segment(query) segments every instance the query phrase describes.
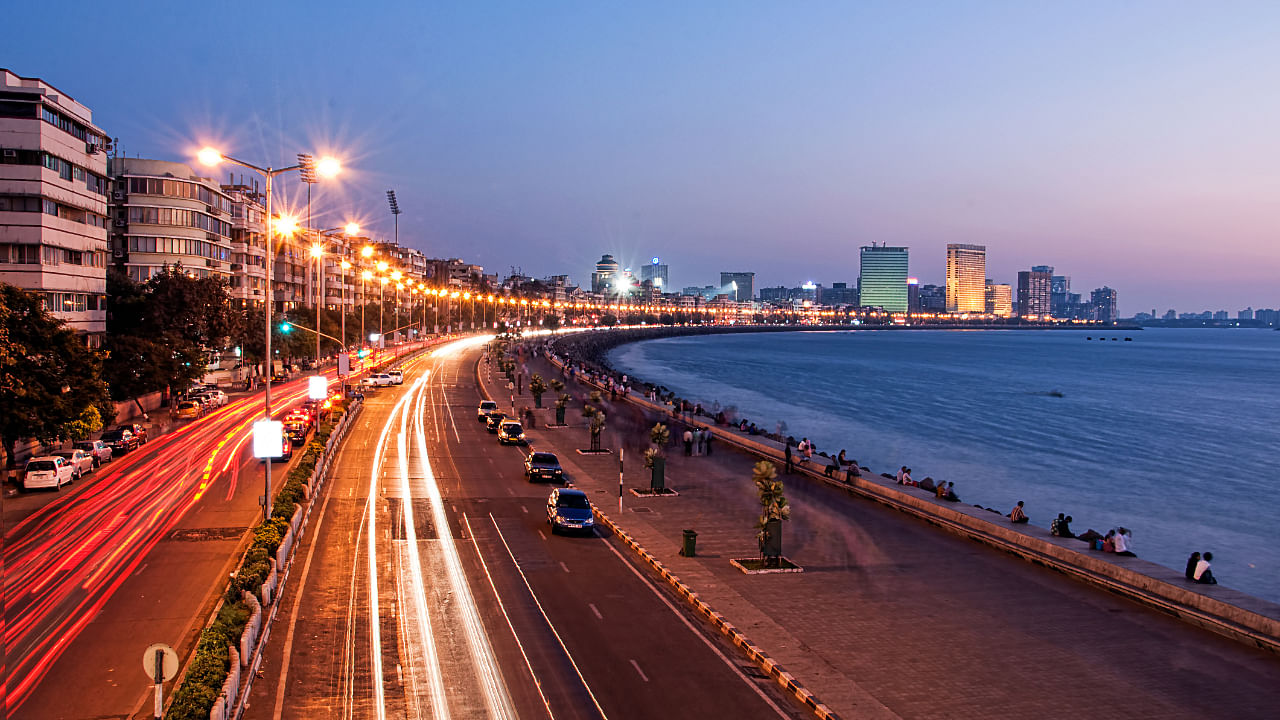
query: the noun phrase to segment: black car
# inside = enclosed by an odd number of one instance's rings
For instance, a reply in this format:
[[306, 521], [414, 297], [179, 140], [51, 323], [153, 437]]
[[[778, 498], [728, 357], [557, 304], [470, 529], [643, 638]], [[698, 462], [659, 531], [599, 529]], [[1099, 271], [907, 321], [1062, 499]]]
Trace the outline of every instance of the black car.
[[564, 481], [564, 473], [554, 453], [536, 451], [530, 453], [525, 460], [525, 474], [530, 482], [545, 480], [560, 482]]
[[304, 444], [311, 429], [306, 421], [299, 420], [286, 422], [284, 426], [284, 432], [288, 440], [295, 446], [300, 446]]
[[496, 411], [488, 413], [485, 417], [486, 427], [491, 434], [497, 434], [502, 423], [507, 417], [505, 413]]
[[117, 429], [130, 431], [137, 440], [139, 445], [147, 443], [148, 437], [147, 429], [143, 425], [135, 423], [121, 424]]
[[140, 443], [139, 439], [128, 430], [123, 428], [117, 428], [104, 433], [99, 439], [112, 449], [113, 455], [121, 455], [138, 448]]

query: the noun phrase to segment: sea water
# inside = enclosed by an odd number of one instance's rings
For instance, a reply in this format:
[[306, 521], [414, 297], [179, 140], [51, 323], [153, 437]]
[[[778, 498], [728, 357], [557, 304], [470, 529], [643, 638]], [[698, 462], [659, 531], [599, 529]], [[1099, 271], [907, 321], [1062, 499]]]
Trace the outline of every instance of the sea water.
[[1033, 523], [1046, 528], [1059, 511], [1074, 516], [1073, 531], [1131, 528], [1134, 550], [1141, 557], [1180, 570], [1192, 551], [1212, 551], [1219, 582], [1280, 603], [1280, 474], [1276, 473], [1280, 422], [1280, 332], [1257, 329], [1150, 329], [1124, 331], [967, 331], [919, 330], [779, 333], [679, 337], [624, 345], [610, 353], [613, 366], [709, 407], [716, 403], [772, 432], [781, 421], [788, 434], [813, 440], [820, 451], [845, 453], [878, 474], [909, 465], [914, 479], [952, 480], [963, 502], [993, 507], [1006, 514], [1021, 499]]

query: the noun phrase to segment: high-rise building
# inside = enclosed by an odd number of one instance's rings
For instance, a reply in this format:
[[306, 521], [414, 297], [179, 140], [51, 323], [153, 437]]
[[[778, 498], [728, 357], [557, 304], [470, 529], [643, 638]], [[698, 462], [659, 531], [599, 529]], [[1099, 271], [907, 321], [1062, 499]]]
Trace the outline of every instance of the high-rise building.
[[46, 309], [72, 329], [85, 335], [87, 344], [98, 347], [106, 330], [106, 269], [108, 250], [108, 183], [106, 177], [107, 138], [92, 122], [91, 110], [40, 79], [22, 77], [0, 67], [3, 94], [0, 98], [0, 281], [42, 295]]
[[754, 299], [754, 272], [720, 272], [721, 293], [727, 294], [736, 302], [748, 302]]
[[929, 284], [918, 285], [918, 298], [919, 310], [923, 312], [938, 313], [945, 312], [946, 305], [945, 300], [946, 295], [944, 286]]
[[[1072, 294], [1070, 288], [1070, 276], [1056, 275], [1051, 275], [1050, 290], [1050, 311], [1053, 316], [1059, 318], [1072, 317]], [[1076, 301], [1078, 305], [1078, 294], [1076, 294]]]
[[1045, 266], [1037, 266], [1042, 269], [1034, 269], [1030, 271], [1019, 271], [1018, 276], [1017, 297], [1019, 318], [1033, 317], [1037, 319], [1045, 319], [1051, 315], [1051, 309], [1050, 304], [1052, 269]]
[[650, 282], [653, 287], [660, 291], [670, 291], [669, 272], [668, 265], [661, 263], [660, 258], [654, 256], [648, 264], [641, 267], [641, 282]]
[[908, 248], [873, 245], [860, 248], [859, 304], [863, 307], [878, 307], [890, 312], [904, 313], [908, 311]]
[[908, 313], [918, 313], [922, 311], [921, 302], [920, 287], [918, 278], [912, 277], [908, 277], [907, 281], [908, 295]]
[[183, 163], [134, 158], [114, 158], [107, 164], [112, 183], [112, 209], [111, 237], [114, 264], [136, 282], [144, 282], [167, 267], [180, 267], [184, 273], [198, 277], [220, 276], [230, 283], [232, 258], [232, 222], [233, 200], [212, 180], [201, 177]]
[[1000, 317], [1010, 317], [1012, 313], [1012, 287], [1007, 284], [994, 284], [988, 280], [985, 289], [985, 305], [984, 309], [986, 313]]
[[953, 244], [947, 244], [946, 287], [946, 308], [948, 312], [969, 313], [981, 313], [985, 311], [985, 286], [986, 282], [985, 265], [985, 246], [970, 244]]
[[604, 254], [596, 264], [596, 269], [592, 276], [592, 293], [607, 293], [612, 291], [614, 282], [620, 268], [618, 263], [611, 254]]
[[265, 214], [264, 197], [255, 187], [241, 184], [228, 184], [220, 186], [231, 202], [231, 275], [229, 279], [229, 295], [235, 305], [242, 307], [260, 307], [266, 298], [265, 265]]
[[1118, 320], [1117, 309], [1117, 292], [1113, 289], [1105, 286], [1092, 291], [1090, 303], [1092, 307], [1094, 320], [1104, 323], [1114, 323]]
[[1249, 307], [1245, 309], [1238, 311], [1237, 315], [1237, 319], [1241, 320], [1245, 320], [1252, 321], [1254, 318], [1254, 313], [1253, 308]]

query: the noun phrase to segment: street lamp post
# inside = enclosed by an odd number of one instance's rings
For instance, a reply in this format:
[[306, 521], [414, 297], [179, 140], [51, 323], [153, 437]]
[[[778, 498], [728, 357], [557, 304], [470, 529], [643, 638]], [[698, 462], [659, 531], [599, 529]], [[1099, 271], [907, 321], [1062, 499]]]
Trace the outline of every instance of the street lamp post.
[[[207, 166], [215, 166], [225, 161], [259, 173], [265, 179], [266, 265], [267, 296], [264, 308], [265, 347], [264, 420], [271, 421], [271, 382], [274, 366], [271, 344], [272, 325], [271, 314], [273, 299], [273, 266], [274, 260], [272, 206], [272, 185], [274, 176], [302, 168], [301, 164], [281, 168], [261, 167], [227, 156], [212, 148], [204, 148], [198, 152], [198, 161]], [[271, 460], [268, 456], [265, 461], [263, 508], [264, 521], [270, 518], [272, 501], [271, 492]], [[326, 156], [309, 168], [327, 178], [334, 176], [342, 169], [338, 160]], [[281, 228], [290, 235], [296, 227], [296, 220], [282, 217]]]
[[317, 289], [316, 308], [316, 371], [319, 372], [321, 361], [321, 337], [320, 333], [321, 321], [321, 310], [323, 303], [323, 247], [317, 243], [311, 247], [310, 253], [316, 260]]

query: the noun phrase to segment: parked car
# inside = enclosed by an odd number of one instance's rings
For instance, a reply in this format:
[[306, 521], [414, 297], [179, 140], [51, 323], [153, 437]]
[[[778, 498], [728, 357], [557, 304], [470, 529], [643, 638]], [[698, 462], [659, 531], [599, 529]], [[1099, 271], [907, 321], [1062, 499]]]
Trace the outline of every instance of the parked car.
[[69, 451], [63, 451], [55, 452], [54, 455], [63, 458], [72, 466], [76, 473], [77, 478], [89, 473], [94, 469], [95, 465], [93, 456], [83, 450], [78, 449], [74, 449]]
[[140, 443], [139, 439], [130, 431], [122, 428], [117, 428], [103, 433], [100, 440], [112, 449], [113, 455], [123, 455], [139, 447]]
[[496, 401], [488, 400], [480, 401], [478, 408], [478, 421], [483, 423], [486, 419], [486, 415], [490, 413], [498, 410], [498, 405]]
[[513, 444], [522, 445], [526, 443], [526, 437], [522, 426], [519, 422], [511, 421], [505, 421], [500, 424], [497, 435], [500, 444]]
[[[292, 458], [293, 450], [293, 445], [287, 434], [284, 434], [282, 442], [282, 450], [280, 455], [271, 458], [272, 462], [286, 462]], [[259, 462], [265, 462], [267, 458], [259, 458]]]
[[148, 437], [148, 431], [143, 425], [135, 423], [127, 423], [116, 426], [120, 429], [128, 430], [130, 432], [137, 438], [139, 445], [146, 444]]
[[198, 400], [186, 400], [181, 402], [176, 406], [175, 415], [177, 419], [197, 419], [203, 416], [205, 409], [204, 405]]
[[491, 434], [496, 434], [501, 424], [506, 418], [505, 413], [498, 411], [494, 411], [485, 416], [486, 428]]
[[564, 473], [556, 455], [549, 452], [533, 451], [525, 459], [525, 474], [529, 481], [546, 480], [557, 482], [562, 482], [564, 478]]
[[73, 444], [74, 448], [82, 450], [90, 454], [93, 458], [95, 467], [99, 466], [103, 463], [110, 462], [113, 456], [112, 449], [100, 440], [88, 440], [84, 441], [78, 441]]
[[210, 397], [211, 397], [214, 402], [216, 407], [224, 407], [228, 402], [228, 396], [221, 390], [215, 388], [206, 391], [205, 394]]
[[374, 380], [376, 385], [381, 386], [390, 386], [396, 383], [390, 374], [386, 373], [376, 373], [368, 376]]
[[403, 384], [403, 372], [400, 370], [390, 370], [387, 374], [392, 380], [393, 385], [399, 385]]
[[310, 432], [310, 425], [302, 418], [295, 418], [284, 422], [284, 433], [294, 446], [299, 446], [305, 443]]
[[571, 488], [557, 488], [549, 495], [547, 503], [548, 520], [553, 534], [562, 530], [592, 533], [594, 529], [594, 518], [589, 500], [583, 491]]
[[51, 487], [59, 491], [63, 484], [70, 484], [78, 477], [78, 473], [68, 461], [61, 457], [55, 455], [34, 457], [29, 460], [26, 466], [22, 483], [22, 489], [26, 491], [31, 489]]

